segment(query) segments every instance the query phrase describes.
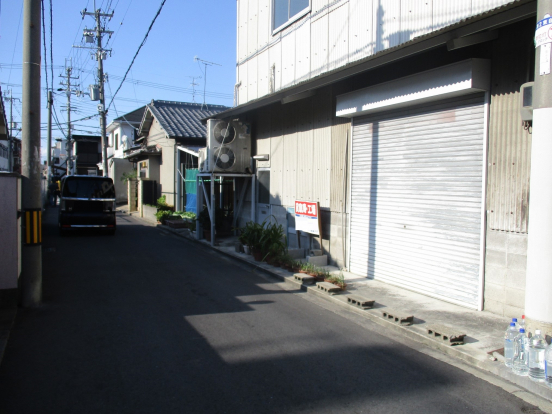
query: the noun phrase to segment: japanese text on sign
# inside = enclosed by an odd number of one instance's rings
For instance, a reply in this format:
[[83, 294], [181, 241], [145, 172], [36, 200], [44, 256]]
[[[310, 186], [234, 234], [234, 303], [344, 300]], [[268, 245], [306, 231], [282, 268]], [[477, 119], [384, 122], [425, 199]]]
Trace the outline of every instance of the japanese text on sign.
[[319, 225], [318, 208], [318, 204], [315, 202], [295, 201], [295, 216], [296, 230], [301, 231], [307, 232], [312, 234], [319, 235]]
[[538, 22], [536, 27], [535, 36], [535, 47], [538, 47], [544, 44], [552, 43], [552, 17], [546, 17]]

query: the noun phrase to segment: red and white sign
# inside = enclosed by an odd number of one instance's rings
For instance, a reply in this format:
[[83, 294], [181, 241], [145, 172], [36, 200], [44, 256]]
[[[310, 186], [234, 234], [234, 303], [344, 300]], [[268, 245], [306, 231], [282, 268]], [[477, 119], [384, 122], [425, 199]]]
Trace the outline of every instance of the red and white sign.
[[319, 224], [319, 208], [317, 202], [295, 201], [295, 227], [297, 231], [302, 231], [310, 233], [316, 235], [320, 235]]

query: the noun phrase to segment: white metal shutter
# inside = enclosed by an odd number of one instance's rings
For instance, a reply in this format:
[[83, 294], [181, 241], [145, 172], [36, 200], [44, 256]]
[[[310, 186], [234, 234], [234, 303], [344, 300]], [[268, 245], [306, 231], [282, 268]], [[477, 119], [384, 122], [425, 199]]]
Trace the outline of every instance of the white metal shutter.
[[472, 308], [478, 308], [480, 299], [481, 221], [484, 168], [485, 118], [484, 96], [477, 94], [426, 105], [358, 118], [353, 123], [350, 268], [352, 272]]

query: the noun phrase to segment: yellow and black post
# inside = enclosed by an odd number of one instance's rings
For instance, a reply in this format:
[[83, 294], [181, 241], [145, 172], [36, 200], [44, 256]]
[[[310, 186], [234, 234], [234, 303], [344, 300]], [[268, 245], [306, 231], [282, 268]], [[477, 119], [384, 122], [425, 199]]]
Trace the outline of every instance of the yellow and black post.
[[40, 245], [42, 242], [42, 209], [27, 209], [24, 213], [24, 245]]

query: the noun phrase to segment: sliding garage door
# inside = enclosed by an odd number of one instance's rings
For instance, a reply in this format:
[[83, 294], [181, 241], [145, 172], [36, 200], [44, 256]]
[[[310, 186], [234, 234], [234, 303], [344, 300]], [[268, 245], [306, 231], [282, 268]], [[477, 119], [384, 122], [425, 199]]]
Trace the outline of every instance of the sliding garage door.
[[483, 93], [465, 97], [353, 119], [352, 180], [351, 187], [350, 268], [352, 272], [472, 308], [478, 308], [481, 300], [482, 225], [486, 114]]

